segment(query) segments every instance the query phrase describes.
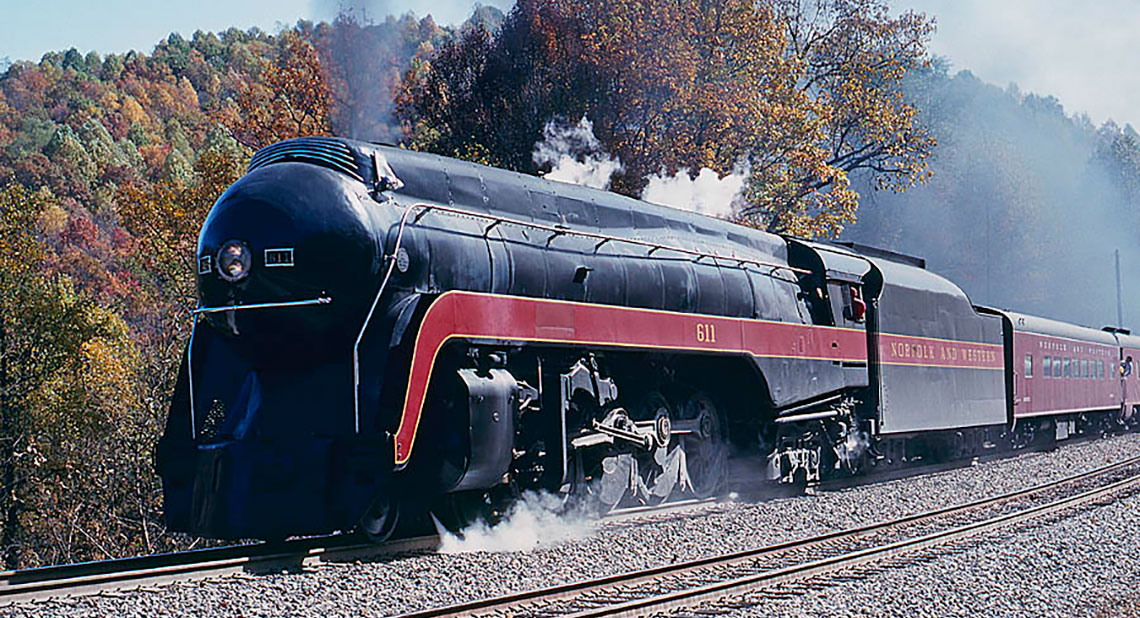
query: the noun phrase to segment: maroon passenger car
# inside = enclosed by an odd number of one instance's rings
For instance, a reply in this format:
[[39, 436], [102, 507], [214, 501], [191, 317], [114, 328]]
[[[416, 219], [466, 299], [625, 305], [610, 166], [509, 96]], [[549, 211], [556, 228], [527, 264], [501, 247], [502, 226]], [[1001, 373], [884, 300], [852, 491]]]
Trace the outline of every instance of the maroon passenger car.
[[1056, 422], [1057, 439], [1063, 439], [1075, 428], [1076, 414], [1117, 410], [1128, 411], [1135, 405], [1140, 405], [1140, 385], [1136, 384], [1136, 373], [1122, 377], [1123, 360], [1129, 357], [1140, 358], [1140, 338], [1126, 335], [1008, 311], [999, 311], [1006, 320], [1007, 387], [1010, 391], [1011, 412], [1015, 425], [1043, 417], [1053, 417]]

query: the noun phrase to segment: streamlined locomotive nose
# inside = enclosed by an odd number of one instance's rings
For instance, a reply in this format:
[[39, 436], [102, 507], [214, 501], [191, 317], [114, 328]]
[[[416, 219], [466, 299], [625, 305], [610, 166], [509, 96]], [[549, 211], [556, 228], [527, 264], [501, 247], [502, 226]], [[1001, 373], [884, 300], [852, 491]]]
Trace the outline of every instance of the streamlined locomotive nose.
[[345, 342], [355, 335], [374, 292], [380, 252], [367, 209], [368, 197], [344, 175], [316, 166], [300, 163], [280, 163], [252, 171], [232, 186], [215, 204], [200, 234], [198, 246], [198, 274], [199, 304], [211, 326], [269, 361], [287, 355], [292, 363], [298, 360], [296, 352], [303, 351], [307, 360], [337, 348], [343, 350]]

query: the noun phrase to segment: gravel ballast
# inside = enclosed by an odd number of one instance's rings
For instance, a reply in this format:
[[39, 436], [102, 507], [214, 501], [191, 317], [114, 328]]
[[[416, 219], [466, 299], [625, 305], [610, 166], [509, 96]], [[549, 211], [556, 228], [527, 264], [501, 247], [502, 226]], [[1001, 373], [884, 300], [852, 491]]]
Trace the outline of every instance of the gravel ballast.
[[[322, 616], [388, 615], [741, 550], [1001, 494], [1124, 459], [1140, 451], [1140, 435], [1125, 435], [929, 475], [813, 495], [754, 502], [723, 502], [589, 523], [552, 521], [539, 512], [514, 519], [508, 540], [495, 532], [479, 537], [475, 547], [506, 546], [517, 550], [405, 556], [373, 562], [325, 564], [294, 573], [223, 578], [211, 581], [177, 583], [158, 589], [1, 608], [0, 616]], [[1134, 601], [1129, 591], [1140, 581], [1140, 498], [1132, 498], [1012, 535], [992, 535], [979, 545], [948, 552], [936, 559], [899, 569], [891, 569], [780, 601], [768, 601], [742, 613], [797, 616], [994, 615], [1117, 616], [1113, 611]], [[545, 544], [522, 551], [539, 539]]]
[[1045, 616], [1064, 618], [1084, 616], [1106, 618], [1140, 615], [1140, 541], [1134, 540], [1140, 518], [1140, 495], [1133, 495], [1106, 506], [1094, 507], [1044, 525], [1032, 524], [1017, 528], [1013, 534], [1001, 532], [968, 541], [968, 545], [922, 552], [924, 559], [913, 564], [875, 567], [848, 581], [817, 581], [821, 586], [781, 600], [754, 594], [729, 600], [734, 603], [747, 603], [750, 607], [725, 616], [842, 617], [924, 617], [967, 616], [1006, 617]]

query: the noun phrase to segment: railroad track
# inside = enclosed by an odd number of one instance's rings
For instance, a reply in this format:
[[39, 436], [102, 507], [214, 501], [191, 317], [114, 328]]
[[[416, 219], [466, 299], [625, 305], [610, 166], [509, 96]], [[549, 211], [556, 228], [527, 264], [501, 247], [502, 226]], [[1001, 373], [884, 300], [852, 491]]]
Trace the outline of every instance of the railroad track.
[[513, 618], [571, 616], [576, 618], [634, 616], [662, 613], [700, 605], [703, 613], [719, 613], [716, 602], [724, 609], [754, 605], [752, 600], [736, 601], [730, 600], [837, 572], [849, 572], [865, 564], [891, 561], [1032, 520], [1044, 519], [1126, 493], [1140, 491], [1140, 456], [1066, 478], [1019, 491], [879, 523], [730, 554], [666, 566], [405, 614], [399, 618], [508, 615]]
[[[436, 549], [440, 540], [434, 535], [399, 539], [380, 544], [360, 543], [350, 535], [331, 535], [276, 543], [259, 543], [11, 571], [0, 571], [0, 606], [54, 598], [71, 598], [103, 593], [127, 592], [179, 581], [199, 580], [241, 573], [279, 572], [320, 563], [372, 558]], [[547, 599], [569, 599], [574, 595], [666, 575], [655, 570], [569, 585], [545, 591], [536, 591], [499, 599], [507, 608], [543, 600], [542, 593], [548, 593]], [[883, 473], [825, 482], [812, 489], [818, 491], [845, 489], [870, 483], [952, 470], [972, 464], [967, 461], [904, 468]], [[748, 560], [750, 556], [760, 557], [794, 549], [793, 544], [783, 544], [749, 552], [670, 567], [677, 574], [681, 568], [697, 569]], [[613, 520], [684, 510], [715, 501], [709, 499], [684, 501], [655, 506], [620, 509], [606, 517]], [[482, 602], [422, 612], [408, 616], [440, 616], [476, 613], [493, 610], [493, 598]], [[804, 489], [766, 488], [751, 498], [770, 499], [802, 495]], [[1132, 460], [1062, 481], [1072, 483], [1091, 475], [1131, 464]], [[796, 542], [803, 548], [809, 548], [835, 535]], [[889, 522], [866, 527], [866, 532], [885, 527]], [[987, 456], [986, 461], [1004, 459], [1007, 455]], [[1042, 492], [1052, 484], [1028, 490]]]
[[245, 572], [278, 572], [324, 562], [355, 559], [434, 549], [438, 546], [438, 536], [422, 536], [396, 540], [380, 544], [363, 544], [357, 539], [344, 535], [332, 535], [275, 543], [259, 543], [211, 548], [146, 556], [0, 572], [0, 606], [52, 598], [85, 596], [108, 591], [126, 591], [179, 581], [202, 579]]

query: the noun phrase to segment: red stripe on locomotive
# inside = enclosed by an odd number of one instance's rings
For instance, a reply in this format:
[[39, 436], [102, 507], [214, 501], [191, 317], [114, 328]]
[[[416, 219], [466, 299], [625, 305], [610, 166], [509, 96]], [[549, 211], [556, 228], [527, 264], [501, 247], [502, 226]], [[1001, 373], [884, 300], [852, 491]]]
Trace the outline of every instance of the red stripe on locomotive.
[[396, 436], [395, 460], [397, 465], [404, 465], [409, 459], [422, 411], [433, 364], [440, 348], [451, 338], [482, 338], [644, 349], [666, 349], [750, 355], [764, 357], [851, 362], [867, 362], [866, 332], [860, 330], [714, 316], [458, 291], [451, 291], [440, 296], [427, 311], [417, 336], [401, 420]]

